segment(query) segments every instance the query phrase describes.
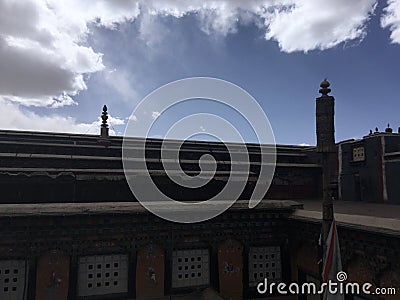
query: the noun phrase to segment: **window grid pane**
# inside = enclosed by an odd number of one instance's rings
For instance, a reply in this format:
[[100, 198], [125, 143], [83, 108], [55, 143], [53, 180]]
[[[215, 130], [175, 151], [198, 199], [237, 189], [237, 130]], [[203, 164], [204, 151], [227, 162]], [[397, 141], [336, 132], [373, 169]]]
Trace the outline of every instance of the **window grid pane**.
[[8, 260], [6, 261], [0, 261], [0, 299], [15, 300], [22, 300], [24, 291], [25, 283], [25, 261], [21, 260]]
[[276, 246], [272, 246], [268, 247], [251, 247], [249, 253], [249, 286], [252, 287], [256, 286], [260, 282], [267, 278], [269, 282], [277, 282], [281, 280], [281, 260], [280, 247]]
[[365, 159], [364, 147], [357, 147], [353, 148], [353, 161], [364, 161]]
[[78, 281], [78, 296], [84, 296], [103, 295], [120, 293], [124, 293], [128, 292], [128, 255], [101, 255], [99, 256], [87, 256], [79, 258]]
[[189, 287], [193, 287], [198, 286], [209, 285], [209, 251], [206, 249], [197, 249], [193, 250], [179, 250], [173, 252], [172, 275], [172, 288]]

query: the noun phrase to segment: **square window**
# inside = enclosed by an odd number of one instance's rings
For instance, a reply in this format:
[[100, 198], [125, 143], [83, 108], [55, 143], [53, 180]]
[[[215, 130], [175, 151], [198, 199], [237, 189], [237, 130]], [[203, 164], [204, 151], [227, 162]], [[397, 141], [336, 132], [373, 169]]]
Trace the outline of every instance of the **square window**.
[[[77, 293], [79, 297], [102, 296], [106, 296], [110, 294], [119, 294], [128, 292], [128, 261], [129, 263], [128, 255], [98, 255], [96, 256], [88, 256], [79, 258], [78, 275], [78, 282]], [[109, 280], [114, 273], [121, 282], [116, 284]], [[88, 261], [96, 262], [95, 263], [87, 264]]]
[[[204, 285], [209, 281], [209, 273], [208, 266], [199, 262], [203, 261], [207, 262], [209, 259], [209, 251], [206, 249], [195, 249], [191, 250], [175, 250], [173, 253], [174, 260], [173, 261], [173, 269], [181, 272], [173, 273], [172, 286], [181, 288], [184, 287], [194, 287]], [[185, 271], [182, 274], [181, 271]]]
[[[25, 268], [26, 262], [22, 260], [0, 260], [0, 287], [1, 285], [0, 292], [0, 299], [18, 299], [14, 297], [19, 297], [17, 292], [20, 292], [19, 287], [24, 286], [25, 280]], [[12, 294], [6, 296], [5, 293]]]
[[[251, 247], [249, 250], [249, 265], [254, 267], [248, 269], [249, 275], [249, 286], [253, 287], [263, 280], [264, 277], [271, 279], [273, 281], [278, 281], [281, 277], [280, 269], [275, 266], [281, 265], [280, 256], [280, 247], [270, 247]], [[270, 274], [272, 274], [272, 278], [270, 278]]]

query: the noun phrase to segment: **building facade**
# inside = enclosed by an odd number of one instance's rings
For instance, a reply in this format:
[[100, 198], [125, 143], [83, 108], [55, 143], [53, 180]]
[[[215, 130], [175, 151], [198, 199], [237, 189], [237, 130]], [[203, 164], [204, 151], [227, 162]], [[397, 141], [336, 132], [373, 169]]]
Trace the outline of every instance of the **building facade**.
[[383, 133], [372, 133], [364, 137], [360, 140], [352, 140], [339, 143], [339, 152], [338, 156], [339, 164], [339, 193], [341, 199], [346, 200], [381, 203], [400, 204], [400, 186], [397, 181], [400, 177], [400, 133], [392, 133], [390, 129]]

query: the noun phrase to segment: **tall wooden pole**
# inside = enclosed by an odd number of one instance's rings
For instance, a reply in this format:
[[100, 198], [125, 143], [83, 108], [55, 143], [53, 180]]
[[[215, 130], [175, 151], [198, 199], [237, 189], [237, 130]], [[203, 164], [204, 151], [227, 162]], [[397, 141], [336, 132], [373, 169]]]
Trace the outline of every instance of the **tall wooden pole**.
[[323, 232], [322, 241], [325, 242], [333, 219], [333, 203], [332, 194], [333, 192], [331, 182], [331, 174], [332, 158], [336, 150], [334, 132], [334, 97], [328, 95], [331, 91], [329, 82], [325, 79], [320, 85], [321, 89], [319, 91], [322, 95], [316, 99], [316, 123], [317, 145], [317, 151], [322, 154], [323, 176], [323, 199], [322, 206], [323, 228]]

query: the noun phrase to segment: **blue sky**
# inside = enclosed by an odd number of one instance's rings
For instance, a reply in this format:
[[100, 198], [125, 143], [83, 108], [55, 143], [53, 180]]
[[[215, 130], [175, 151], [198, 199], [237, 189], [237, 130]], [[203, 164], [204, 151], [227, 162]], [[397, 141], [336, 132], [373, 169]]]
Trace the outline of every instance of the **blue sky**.
[[[0, 4], [0, 11], [12, 13], [30, 19], [23, 25], [15, 26], [15, 20], [8, 18], [0, 23], [1, 43], [0, 58], [2, 58], [0, 77], [5, 83], [0, 85], [0, 101], [2, 105], [0, 127], [4, 129], [38, 130], [89, 133], [98, 133], [98, 119], [103, 104], [108, 104], [113, 134], [123, 134], [129, 116], [140, 100], [153, 90], [169, 82], [188, 77], [207, 76], [227, 80], [243, 88], [256, 99], [268, 117], [278, 144], [315, 144], [315, 99], [318, 95], [319, 84], [326, 76], [331, 83], [332, 93], [336, 100], [336, 141], [361, 137], [377, 126], [383, 132], [388, 122], [398, 132], [400, 104], [397, 88], [400, 77], [400, 0], [380, 1], [366, 0], [304, 1], [250, 1], [245, 5], [238, 1], [193, 1], [191, 6], [180, 1], [114, 1], [99, 1], [93, 6], [70, 0], [68, 6], [51, 1], [44, 2], [37, 0], [22, 6], [15, 1], [6, 1]], [[163, 136], [162, 128], [190, 113], [211, 111], [223, 115], [229, 114], [205, 101], [173, 109], [169, 114], [158, 116], [156, 109], [146, 117], [159, 117], [160, 130], [152, 134]], [[254, 141], [250, 131], [236, 118], [245, 140]], [[140, 117], [134, 121], [140, 126]]]

